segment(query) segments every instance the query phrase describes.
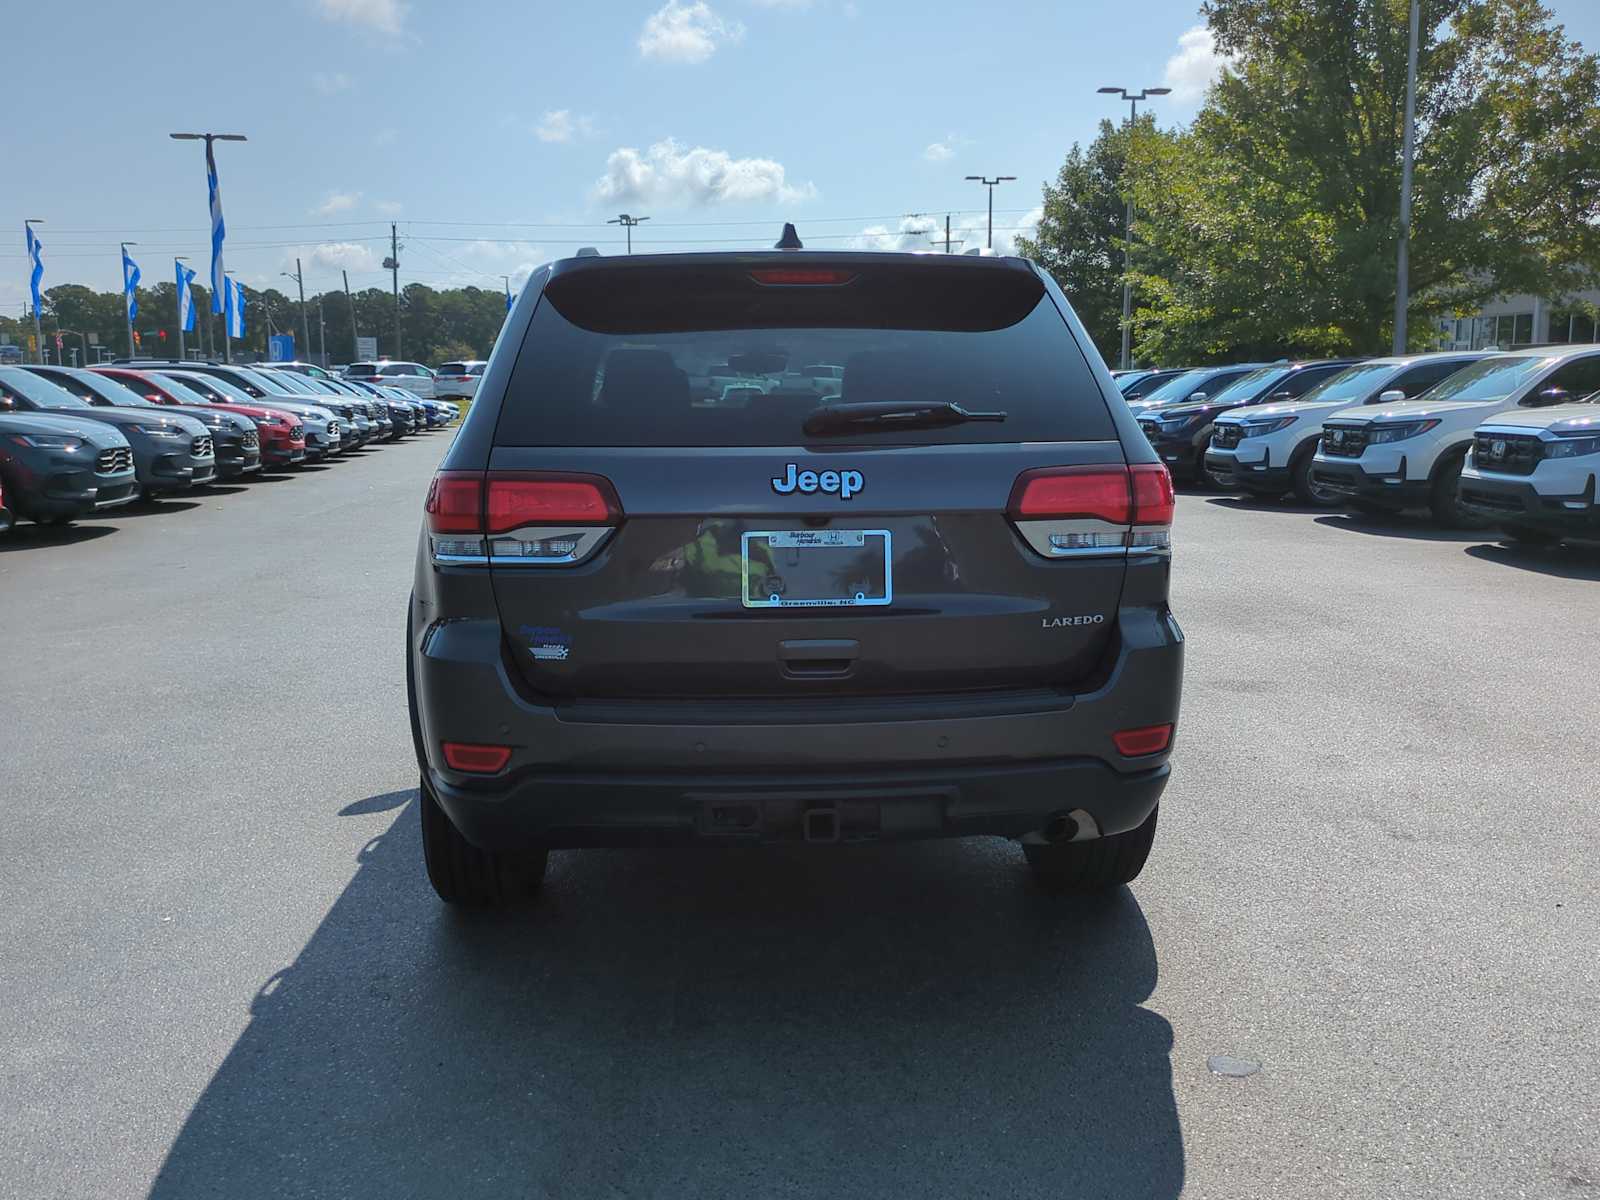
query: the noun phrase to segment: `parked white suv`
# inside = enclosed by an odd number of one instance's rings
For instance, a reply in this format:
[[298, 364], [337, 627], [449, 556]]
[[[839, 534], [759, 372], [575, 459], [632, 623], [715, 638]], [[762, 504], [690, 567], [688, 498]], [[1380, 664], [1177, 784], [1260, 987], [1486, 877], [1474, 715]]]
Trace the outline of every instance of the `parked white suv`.
[[1305, 504], [1331, 505], [1338, 501], [1338, 495], [1317, 485], [1309, 476], [1321, 436], [1323, 419], [1350, 407], [1416, 398], [1456, 372], [1486, 357], [1487, 352], [1462, 352], [1378, 358], [1355, 364], [1308, 390], [1298, 401], [1257, 406], [1228, 413], [1218, 417], [1203, 463], [1207, 473], [1221, 488], [1274, 498], [1291, 491]]
[[362, 382], [383, 386], [397, 386], [425, 399], [436, 399], [434, 375], [431, 369], [420, 363], [395, 360], [383, 360], [375, 362], [366, 362], [353, 364], [345, 369], [344, 377]]
[[436, 398], [460, 398], [471, 399], [475, 394], [477, 387], [487, 363], [481, 360], [465, 360], [444, 363], [438, 368], [434, 378]]
[[1461, 504], [1468, 512], [1500, 526], [1511, 540], [1548, 545], [1564, 538], [1600, 539], [1600, 503], [1597, 499], [1597, 480], [1600, 476], [1600, 395], [1598, 391], [1583, 402], [1503, 413], [1478, 426], [1461, 480]]
[[1357, 508], [1395, 511], [1425, 507], [1442, 526], [1454, 527], [1473, 523], [1477, 515], [1461, 508], [1460, 479], [1476, 428], [1498, 414], [1554, 406], [1600, 389], [1600, 345], [1582, 345], [1496, 355], [1458, 372], [1417, 401], [1339, 412], [1324, 421], [1324, 435], [1312, 467], [1313, 480]]

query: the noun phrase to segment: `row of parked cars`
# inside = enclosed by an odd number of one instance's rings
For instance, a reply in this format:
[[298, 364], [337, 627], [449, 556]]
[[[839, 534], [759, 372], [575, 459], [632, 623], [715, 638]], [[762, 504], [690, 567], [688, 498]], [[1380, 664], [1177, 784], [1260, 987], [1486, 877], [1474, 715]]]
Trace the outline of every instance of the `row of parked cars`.
[[1376, 513], [1423, 512], [1445, 527], [1498, 526], [1508, 539], [1531, 543], [1600, 539], [1596, 483], [1600, 470], [1600, 344], [1419, 354], [1358, 360], [1335, 359], [1117, 373], [1119, 386], [1150, 442], [1178, 480], [1269, 498], [1291, 493], [1306, 503]]
[[176, 493], [220, 479], [245, 477], [264, 468], [282, 469], [451, 424], [460, 416], [457, 404], [385, 383], [339, 377], [308, 362], [245, 365], [129, 359], [82, 369], [56, 366], [0, 366], [0, 531], [20, 517], [44, 524], [62, 524], [145, 497]]

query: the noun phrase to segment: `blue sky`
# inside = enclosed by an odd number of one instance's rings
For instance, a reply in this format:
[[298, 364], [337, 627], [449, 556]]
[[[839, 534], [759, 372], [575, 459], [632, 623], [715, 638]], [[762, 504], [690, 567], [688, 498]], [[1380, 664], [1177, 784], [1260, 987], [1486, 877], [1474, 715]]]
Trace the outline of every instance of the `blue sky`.
[[[389, 221], [400, 222], [402, 282], [493, 287], [577, 246], [621, 241], [606, 219], [624, 211], [653, 218], [636, 231], [636, 249], [770, 244], [787, 218], [813, 246], [926, 244], [919, 230], [954, 212], [957, 235], [981, 245], [984, 193], [965, 174], [1017, 175], [996, 193], [996, 243], [1007, 246], [1073, 141], [1092, 138], [1097, 120], [1126, 110], [1094, 92], [1100, 84], [1175, 87], [1156, 109], [1164, 123], [1189, 120], [1216, 65], [1192, 0], [1144, 0], [1137, 6], [1066, 0], [948, 0], [938, 7], [893, 0], [616, 0], [576, 5], [506, 0], [282, 0], [162, 0], [160, 22], [114, 0], [74, 3], [71, 35], [41, 37], [6, 62], [8, 94], [27, 98], [28, 118], [10, 123], [0, 193], [0, 227], [14, 230], [14, 245], [0, 246], [0, 307], [18, 316], [27, 293], [22, 218], [43, 217], [46, 282], [120, 286], [118, 240], [132, 239], [147, 282], [171, 277], [173, 254], [187, 254], [204, 279], [209, 250], [202, 152], [198, 143], [169, 141], [169, 130], [245, 132], [248, 144], [218, 146], [231, 266], [248, 285], [293, 287], [279, 275], [301, 256], [309, 291], [338, 287], [341, 266], [356, 287], [384, 285]], [[1600, 5], [1591, 0], [1546, 0], [1574, 37], [1600, 46]]]

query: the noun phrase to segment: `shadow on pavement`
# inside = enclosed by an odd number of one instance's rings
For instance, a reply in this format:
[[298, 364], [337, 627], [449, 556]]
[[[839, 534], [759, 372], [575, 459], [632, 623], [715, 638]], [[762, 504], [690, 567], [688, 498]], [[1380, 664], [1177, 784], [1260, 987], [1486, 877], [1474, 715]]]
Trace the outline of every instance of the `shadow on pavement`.
[[115, 526], [93, 524], [41, 525], [19, 519], [9, 532], [0, 534], [0, 553], [45, 549], [91, 541], [115, 532]]
[[1424, 518], [1405, 515], [1353, 514], [1327, 514], [1317, 518], [1317, 523], [1336, 529], [1373, 536], [1422, 541], [1468, 543], [1483, 541], [1486, 535], [1484, 530], [1443, 529], [1427, 523]]
[[108, 511], [102, 519], [121, 519], [131, 517], [170, 515], [194, 509], [200, 507], [200, 502], [191, 500], [181, 500], [141, 497], [140, 499], [116, 509]]
[[1600, 581], [1600, 546], [1563, 546], [1541, 547], [1506, 545], [1488, 543], [1469, 547], [1464, 552], [1473, 557], [1506, 566], [1559, 578]]
[[[205, 1196], [560, 1197], [954, 1196], [1175, 1198], [1184, 1182], [1184, 1153], [1171, 1083], [1171, 1026], [1141, 1005], [1157, 983], [1153, 940], [1132, 892], [1091, 903], [1052, 903], [1032, 892], [1014, 846], [948, 842], [877, 848], [566, 852], [555, 855], [543, 896], [516, 912], [474, 919], [436, 904], [422, 874], [414, 791], [390, 829], [363, 849], [356, 875], [298, 957], [254, 996], [249, 1025], [193, 1108], [150, 1193], [158, 1200]], [[392, 793], [346, 807], [347, 814], [393, 808]]]
[[1207, 503], [1224, 508], [1245, 511], [1297, 512], [1309, 515], [1327, 510], [1306, 505], [1294, 499], [1273, 499], [1233, 495], [1222, 495], [1208, 499]]

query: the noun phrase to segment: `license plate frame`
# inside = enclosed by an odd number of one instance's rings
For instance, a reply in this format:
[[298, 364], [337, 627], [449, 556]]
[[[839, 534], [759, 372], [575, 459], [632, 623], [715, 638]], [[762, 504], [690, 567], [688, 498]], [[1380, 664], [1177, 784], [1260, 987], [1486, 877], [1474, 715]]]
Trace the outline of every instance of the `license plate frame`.
[[[753, 609], [866, 607], [886, 606], [893, 602], [892, 565], [892, 535], [888, 529], [837, 529], [781, 530], [749, 530], [741, 533], [741, 599], [743, 607]], [[792, 569], [800, 566], [800, 558], [807, 551], [832, 551], [831, 558], [838, 560], [840, 553], [867, 552], [871, 541], [881, 540], [882, 562], [882, 594], [875, 585], [876, 552], [862, 568], [869, 573], [862, 586], [841, 595], [806, 595], [789, 593], [786, 580], [776, 573], [772, 551], [783, 551]], [[753, 542], [765, 547], [766, 561], [752, 571], [751, 554]], [[813, 554], [808, 565], [813, 573], [824, 568], [819, 556]], [[800, 591], [813, 592], [829, 590], [810, 586], [803, 579]], [[770, 582], [775, 576], [783, 586], [774, 588]]]

